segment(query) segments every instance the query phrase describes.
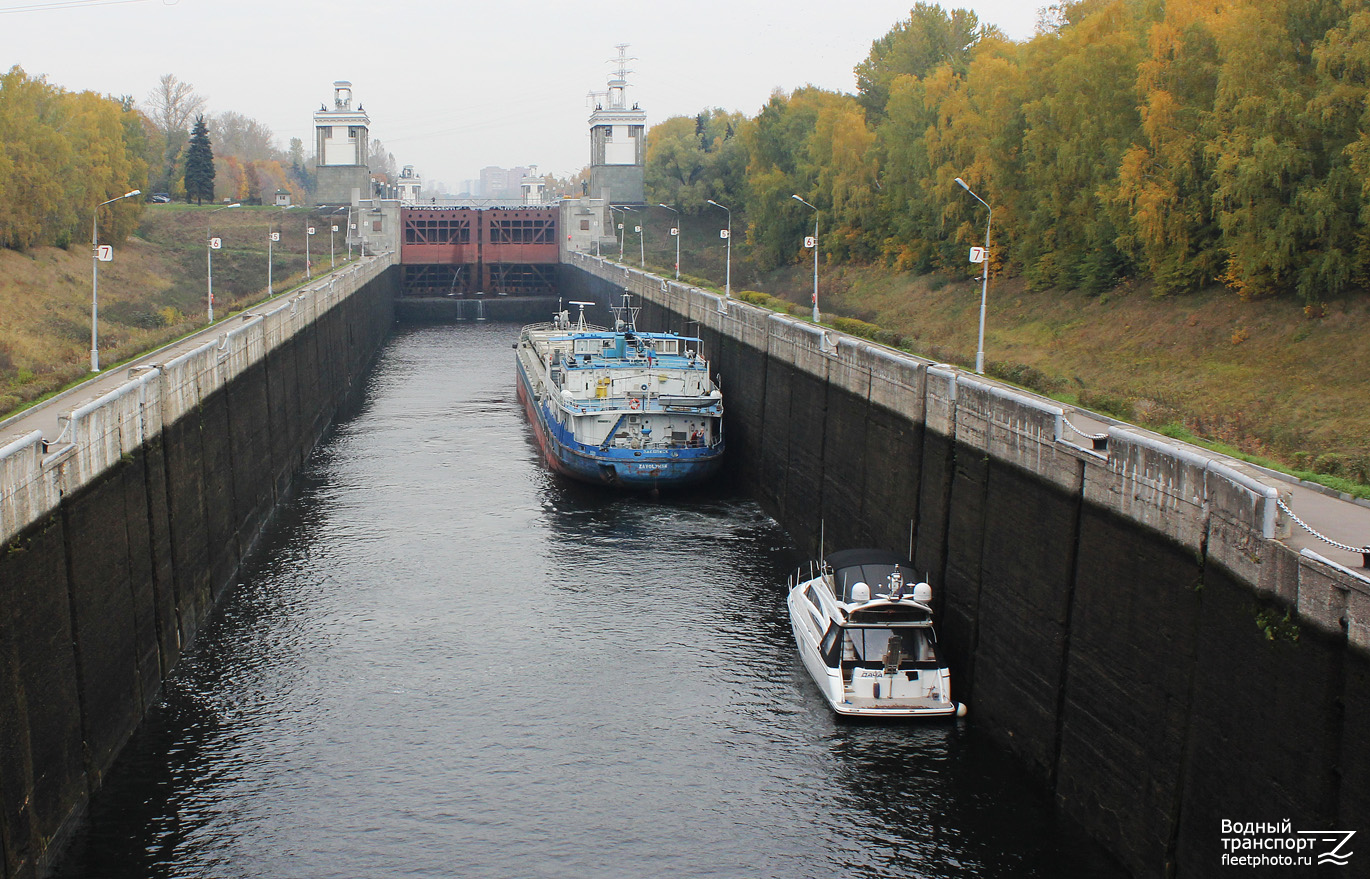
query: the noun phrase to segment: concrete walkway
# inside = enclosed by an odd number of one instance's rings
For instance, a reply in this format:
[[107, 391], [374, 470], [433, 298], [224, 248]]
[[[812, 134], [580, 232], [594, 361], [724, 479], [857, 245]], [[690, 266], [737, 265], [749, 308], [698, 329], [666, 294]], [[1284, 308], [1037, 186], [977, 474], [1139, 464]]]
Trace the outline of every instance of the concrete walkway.
[[116, 368], [107, 368], [91, 378], [28, 409], [0, 421], [0, 448], [39, 429], [50, 444], [57, 444], [65, 440], [61, 436], [66, 416], [76, 409], [114, 390], [145, 369], [164, 363], [214, 340], [251, 317], [265, 313], [303, 292], [328, 287], [331, 277], [341, 277], [363, 265], [367, 257], [278, 294], [230, 317], [223, 318], [191, 335], [141, 356]]
[[[1281, 492], [1289, 491], [1288, 507], [1307, 525], [1332, 541], [1351, 547], [1370, 547], [1370, 502], [1353, 499], [1320, 485], [1300, 481], [1296, 477], [1239, 461], [1231, 461], [1233, 468], [1257, 478], [1279, 483]], [[1366, 576], [1370, 576], [1370, 553], [1353, 552], [1331, 545], [1291, 520], [1290, 536], [1281, 541], [1297, 551], [1309, 550], [1328, 560]], [[1106, 434], [1109, 426], [1123, 424], [1082, 410], [1066, 409], [1067, 431], [1073, 427], [1077, 436], [1070, 438], [1087, 447], [1090, 438]]]

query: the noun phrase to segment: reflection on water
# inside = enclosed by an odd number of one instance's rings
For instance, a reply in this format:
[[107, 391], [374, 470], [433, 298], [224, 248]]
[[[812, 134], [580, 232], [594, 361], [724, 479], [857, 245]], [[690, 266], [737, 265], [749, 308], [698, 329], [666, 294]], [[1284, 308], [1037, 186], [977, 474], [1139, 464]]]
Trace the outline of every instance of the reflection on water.
[[840, 723], [830, 714], [793, 653], [781, 586], [797, 561], [777, 524], [725, 485], [654, 501], [561, 481], [543, 470], [514, 397], [511, 326], [477, 324], [402, 331], [384, 350], [362, 411], [343, 423], [313, 458], [255, 559], [165, 688], [164, 698], [121, 758], [58, 874], [63, 877], [544, 877], [1114, 876], [1118, 872], [1089, 847], [1052, 824], [1045, 801], [966, 725], [888, 726]]

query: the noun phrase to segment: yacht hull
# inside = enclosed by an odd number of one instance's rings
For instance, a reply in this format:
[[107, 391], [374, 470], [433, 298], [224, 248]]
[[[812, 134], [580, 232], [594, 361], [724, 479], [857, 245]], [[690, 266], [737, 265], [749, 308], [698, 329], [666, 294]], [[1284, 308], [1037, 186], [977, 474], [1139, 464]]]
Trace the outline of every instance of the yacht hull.
[[[825, 626], [828, 622], [814, 619], [799, 597], [810, 583], [801, 582], [788, 592], [787, 601], [792, 633], [803, 666], [832, 711], [837, 715], [856, 718], [911, 719], [951, 718], [965, 712], [956, 702], [933, 696], [911, 694], [904, 682], [912, 680], [904, 670], [892, 674], [873, 668], [851, 668], [844, 673], [842, 667], [830, 667], [823, 661], [820, 643], [822, 636], [819, 626]], [[949, 692], [950, 682], [946, 669], [935, 669], [926, 677], [943, 693]]]

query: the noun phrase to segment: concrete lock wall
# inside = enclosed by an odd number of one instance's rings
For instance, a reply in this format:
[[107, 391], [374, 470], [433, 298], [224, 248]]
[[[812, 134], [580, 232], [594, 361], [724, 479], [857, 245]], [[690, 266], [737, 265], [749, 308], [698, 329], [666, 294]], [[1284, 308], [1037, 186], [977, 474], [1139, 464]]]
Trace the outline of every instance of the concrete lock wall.
[[138, 375], [114, 391], [70, 413], [62, 444], [46, 444], [38, 431], [0, 450], [0, 701], [0, 879], [41, 876], [46, 855], [70, 828], [159, 691], [159, 687], [238, 568], [292, 477], [366, 370], [393, 322], [394, 274], [382, 256], [227, 322], [217, 339]]
[[[1278, 508], [1279, 485], [1242, 464], [1127, 425], [1110, 428], [1104, 452], [1074, 444], [1058, 404], [986, 379], [581, 253], [572, 256], [581, 278], [566, 295], [616, 301], [626, 290], [642, 300], [641, 328], [698, 334], [724, 389], [730, 466], [801, 544], [816, 552], [821, 526], [829, 549], [870, 544], [905, 552], [912, 540], [914, 563], [930, 574], [958, 696], [970, 704], [972, 722], [1014, 752], [1049, 787], [1061, 809], [1100, 841], [1137, 877], [1210, 876], [1222, 865], [1221, 821], [1291, 821], [1295, 830], [1370, 828], [1370, 655], [1370, 580], [1279, 541], [1288, 528]], [[1268, 631], [1289, 612], [1291, 623]]]

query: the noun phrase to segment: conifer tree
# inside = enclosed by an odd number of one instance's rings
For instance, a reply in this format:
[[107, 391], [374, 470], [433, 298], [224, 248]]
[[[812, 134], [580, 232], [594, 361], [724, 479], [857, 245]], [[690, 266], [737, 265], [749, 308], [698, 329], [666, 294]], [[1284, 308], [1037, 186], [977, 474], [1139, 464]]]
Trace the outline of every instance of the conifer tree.
[[206, 199], [213, 201], [215, 169], [211, 144], [205, 119], [202, 115], [196, 117], [188, 148], [184, 178], [187, 202], [193, 197], [198, 205]]

